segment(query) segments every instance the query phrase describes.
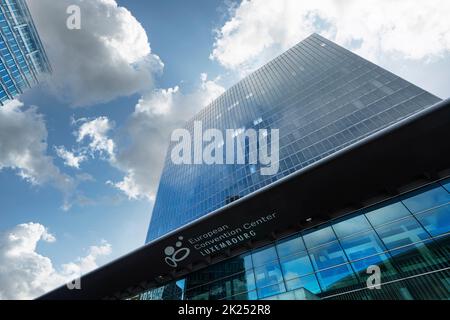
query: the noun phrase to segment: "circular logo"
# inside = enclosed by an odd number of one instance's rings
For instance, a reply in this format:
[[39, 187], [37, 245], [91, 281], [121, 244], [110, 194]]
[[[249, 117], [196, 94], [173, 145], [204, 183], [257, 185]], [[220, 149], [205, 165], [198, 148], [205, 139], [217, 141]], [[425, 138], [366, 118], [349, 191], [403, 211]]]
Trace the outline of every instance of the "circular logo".
[[178, 263], [184, 260], [188, 257], [190, 253], [190, 249], [186, 248], [182, 248], [182, 243], [183, 237], [179, 236], [178, 240], [175, 245], [176, 248], [172, 247], [174, 246], [169, 246], [165, 248], [164, 252], [166, 256], [165, 258], [165, 262], [170, 266], [174, 268], [178, 267]]

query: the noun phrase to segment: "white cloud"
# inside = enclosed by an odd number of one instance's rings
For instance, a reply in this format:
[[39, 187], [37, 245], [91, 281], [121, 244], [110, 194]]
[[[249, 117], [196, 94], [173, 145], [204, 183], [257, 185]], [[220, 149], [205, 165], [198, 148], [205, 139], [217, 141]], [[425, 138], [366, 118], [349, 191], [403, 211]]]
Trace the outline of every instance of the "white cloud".
[[106, 155], [110, 159], [114, 160], [114, 141], [108, 137], [109, 132], [114, 128], [114, 123], [110, 121], [106, 116], [102, 116], [96, 118], [92, 120], [83, 120], [81, 125], [77, 133], [77, 142], [81, 143], [86, 140], [90, 141], [88, 147], [91, 154], [98, 153], [102, 155]]
[[0, 299], [33, 299], [90, 271], [97, 268], [97, 259], [111, 254], [111, 247], [108, 243], [104, 241], [98, 246], [92, 246], [85, 257], [78, 258], [73, 262], [61, 266], [60, 271], [56, 270], [50, 258], [42, 255], [37, 252], [37, 246], [40, 241], [51, 243], [57, 240], [43, 225], [36, 223], [27, 223], [18, 225], [11, 230], [0, 234]]
[[217, 83], [219, 79], [209, 80], [206, 74], [202, 74], [200, 86], [195, 92], [188, 94], [181, 93], [178, 87], [157, 90], [141, 98], [122, 133], [126, 138], [120, 140], [132, 141], [128, 143], [117, 143], [116, 159], [112, 164], [127, 174], [121, 182], [108, 182], [121, 190], [131, 199], [145, 198], [151, 201], [154, 200], [157, 188], [172, 130], [184, 126], [185, 122], [222, 93], [226, 90]]
[[[88, 1], [78, 0], [28, 0], [29, 6], [53, 68], [53, 74], [49, 79], [49, 86], [57, 96], [75, 106], [88, 105], [109, 101], [120, 96], [128, 96], [135, 93], [143, 92], [153, 85], [153, 76], [162, 70], [163, 65], [158, 56], [152, 54], [148, 38], [146, 33], [142, 26], [126, 8], [119, 6], [115, 0], [92, 0]], [[81, 10], [81, 30], [69, 30], [66, 26], [66, 21], [69, 16], [66, 12], [68, 5], [78, 5]]]
[[43, 116], [39, 114], [36, 107], [31, 107], [25, 108], [21, 102], [17, 100], [12, 100], [0, 108], [0, 170], [8, 168], [16, 171], [19, 176], [34, 185], [41, 185], [46, 183], [50, 183], [63, 192], [65, 199], [64, 208], [68, 205], [69, 199], [74, 188], [74, 183], [73, 179], [63, 173], [55, 166], [51, 157], [47, 155], [47, 130]]
[[218, 31], [211, 58], [216, 60], [229, 69], [237, 70], [243, 75], [253, 70], [300, 41], [313, 32], [320, 33], [342, 45], [348, 47], [367, 58], [376, 60], [380, 55], [397, 55], [407, 59], [431, 59], [445, 55], [450, 51], [450, 2], [445, 0], [431, 0], [427, 1], [417, 0], [370, 0], [360, 1], [324, 0], [320, 1], [310, 0], [244, 0], [239, 6], [231, 9], [231, 18]]
[[84, 154], [77, 155], [72, 151], [70, 151], [66, 150], [64, 146], [60, 146], [56, 147], [55, 145], [55, 151], [58, 156], [59, 157], [63, 160], [65, 165], [69, 167], [72, 167], [78, 169], [80, 168], [80, 164], [86, 160], [87, 158]]
[[77, 258], [75, 262], [71, 262], [63, 265], [63, 274], [70, 275], [74, 274], [75, 275], [82, 275], [87, 273], [97, 268], [98, 267], [97, 263], [97, 259], [101, 257], [110, 255], [112, 252], [112, 247], [107, 241], [103, 240], [99, 246], [92, 246], [90, 247], [87, 255], [83, 257]]

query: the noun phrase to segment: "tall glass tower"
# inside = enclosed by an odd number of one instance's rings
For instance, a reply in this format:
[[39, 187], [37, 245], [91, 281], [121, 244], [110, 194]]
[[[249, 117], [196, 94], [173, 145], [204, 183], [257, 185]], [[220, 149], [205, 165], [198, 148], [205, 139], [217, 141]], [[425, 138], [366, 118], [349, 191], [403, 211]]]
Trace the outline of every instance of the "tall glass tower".
[[194, 121], [202, 121], [203, 129], [216, 128], [220, 130], [233, 129], [279, 129], [280, 138], [279, 173], [271, 176], [261, 175], [260, 165], [176, 165], [172, 163], [170, 154], [175, 142], [170, 145], [160, 183], [147, 238], [148, 242], [220, 208], [234, 201], [337, 152], [374, 133], [414, 114], [440, 101], [437, 97], [318, 35], [315, 33], [233, 86], [188, 122], [185, 127], [193, 135]]
[[1, 79], [0, 84], [0, 105], [2, 105], [7, 101], [12, 99], [26, 89], [38, 83], [40, 74], [51, 72], [51, 67], [27, 6], [25, 0], [0, 0], [0, 75]]

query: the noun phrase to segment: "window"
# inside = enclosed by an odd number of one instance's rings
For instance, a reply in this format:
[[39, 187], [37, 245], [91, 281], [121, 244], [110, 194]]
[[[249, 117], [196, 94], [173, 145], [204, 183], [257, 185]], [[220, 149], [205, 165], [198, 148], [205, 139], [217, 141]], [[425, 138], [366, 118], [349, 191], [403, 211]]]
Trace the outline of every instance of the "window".
[[344, 265], [334, 268], [325, 270], [317, 273], [317, 277], [321, 286], [322, 290], [326, 291], [339, 289], [345, 287], [356, 284], [357, 282], [356, 278], [349, 264]]
[[258, 296], [261, 298], [280, 293], [285, 291], [281, 270], [278, 262], [274, 262], [267, 265], [263, 267], [256, 268], [255, 273], [256, 285], [258, 289]]
[[351, 237], [346, 238], [340, 241], [343, 248], [350, 260], [355, 260], [363, 258], [372, 255], [384, 252], [386, 250], [383, 245], [378, 236], [374, 231], [370, 230], [370, 231]]
[[276, 247], [277, 247], [278, 255], [281, 257], [290, 255], [305, 250], [305, 247], [302, 238], [297, 235], [295, 236], [279, 242]]
[[303, 238], [305, 242], [307, 248], [312, 248], [332, 241], [336, 239], [335, 235], [331, 227], [327, 227], [322, 229], [304, 234]]
[[350, 219], [346, 220], [333, 225], [333, 228], [338, 238], [342, 238], [356, 233], [370, 229], [371, 227], [364, 215], [359, 215], [355, 217]]
[[275, 260], [277, 260], [277, 255], [274, 246], [269, 246], [252, 254], [253, 262], [254, 267], [256, 267], [266, 264]]
[[366, 212], [366, 216], [374, 227], [380, 226], [381, 225], [401, 218], [410, 215], [410, 212], [406, 208], [401, 202], [397, 202], [389, 205], [385, 205], [378, 209], [373, 210], [367, 213]]
[[294, 290], [298, 289], [303, 288], [309, 291], [314, 294], [318, 294], [321, 290], [316, 277], [313, 273], [312, 275], [310, 275], [299, 278], [294, 279], [286, 282], [286, 287], [288, 291]]
[[409, 217], [390, 224], [386, 226], [380, 228], [376, 230], [382, 240], [388, 249], [396, 248], [418, 242], [424, 240], [428, 239], [429, 237], [425, 231], [413, 217]]
[[284, 283], [280, 283], [273, 285], [262, 288], [258, 288], [258, 291], [257, 289], [259, 299], [262, 299], [271, 296], [286, 292], [285, 286]]
[[260, 267], [255, 269], [255, 273], [256, 285], [259, 288], [274, 284], [276, 284], [282, 281], [283, 281], [283, 279], [279, 263], [278, 262], [274, 262], [262, 267]]
[[425, 212], [416, 216], [419, 221], [429, 233], [433, 236], [438, 236], [445, 233], [450, 232], [450, 204], [430, 211]]
[[338, 242], [333, 242], [317, 249], [310, 251], [311, 260], [315, 269], [319, 270], [348, 262], [343, 251], [342, 250]]
[[280, 262], [284, 277], [285, 280], [289, 280], [295, 278], [311, 273], [314, 271], [309, 257], [307, 252], [295, 255], [280, 259]]
[[416, 195], [410, 196], [402, 201], [408, 209], [413, 213], [417, 213], [440, 205], [445, 204], [450, 202], [450, 194], [443, 188], [439, 185], [434, 185], [424, 190], [419, 190]]

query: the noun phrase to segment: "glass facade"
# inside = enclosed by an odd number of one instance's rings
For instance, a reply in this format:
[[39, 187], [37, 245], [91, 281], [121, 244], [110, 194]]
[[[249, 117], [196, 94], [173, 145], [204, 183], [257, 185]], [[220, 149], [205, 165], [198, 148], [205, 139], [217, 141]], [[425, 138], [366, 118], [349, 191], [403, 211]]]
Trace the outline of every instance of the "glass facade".
[[[177, 283], [178, 294], [164, 297], [160, 295], [156, 298], [195, 300], [210, 299], [243, 300], [270, 299], [434, 299], [450, 299], [450, 192], [448, 188], [450, 178], [373, 206], [358, 211], [341, 218], [277, 241], [265, 247], [256, 249], [191, 274]], [[368, 289], [367, 284], [369, 266], [379, 266], [381, 273], [381, 289]], [[152, 299], [152, 292], [159, 292], [175, 284], [172, 283], [164, 287], [152, 289], [134, 297], [136, 299]]]
[[[157, 238], [204, 215], [310, 165], [368, 136], [434, 104], [440, 99], [324, 38], [318, 35], [312, 35], [233, 86], [188, 122], [185, 127], [192, 134], [195, 121], [202, 121], [203, 129], [214, 128], [221, 130], [236, 129], [238, 134], [247, 129], [279, 129], [280, 141], [279, 172], [275, 175], [266, 176], [261, 174], [259, 165], [247, 164], [225, 165], [174, 165], [169, 154], [176, 143], [171, 144], [162, 174], [146, 242]], [[305, 236], [307, 249], [311, 251], [315, 243], [335, 236], [331, 229], [323, 231], [323, 237]], [[323, 274], [323, 280], [325, 286], [336, 277], [330, 271]], [[402, 213], [387, 212], [380, 220], [394, 218]], [[275, 268], [269, 272], [275, 280], [280, 275], [281, 269]], [[296, 286], [293, 282], [279, 287], [280, 291], [286, 290], [286, 286]], [[345, 255], [336, 254], [336, 261], [344, 261]], [[330, 253], [337, 248], [330, 247]], [[246, 157], [250, 156], [248, 148]]]
[[25, 0], [0, 0], [0, 105], [13, 98], [24, 90], [38, 83], [39, 74], [51, 72], [51, 68], [45, 52], [40, 40], [27, 6]]

